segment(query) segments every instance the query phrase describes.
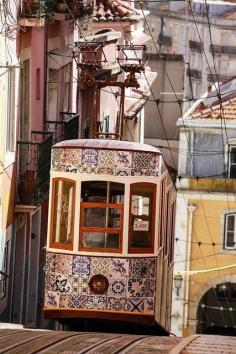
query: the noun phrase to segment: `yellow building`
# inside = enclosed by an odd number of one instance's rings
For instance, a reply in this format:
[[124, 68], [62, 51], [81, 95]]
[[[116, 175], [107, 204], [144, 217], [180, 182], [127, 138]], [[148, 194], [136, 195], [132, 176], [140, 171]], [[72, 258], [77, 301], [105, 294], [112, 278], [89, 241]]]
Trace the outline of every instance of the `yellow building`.
[[178, 168], [179, 174], [178, 184], [175, 242], [175, 275], [173, 284], [172, 311], [172, 331], [178, 335], [190, 335], [196, 333], [236, 334], [236, 193], [236, 95], [232, 96], [232, 91], [235, 90], [236, 80], [232, 80], [221, 86], [221, 93], [224, 98], [223, 104], [219, 102], [215, 92], [209, 94], [210, 98], [201, 99], [177, 122], [180, 129], [179, 164]]
[[[16, 40], [13, 39], [16, 34], [13, 28], [13, 23], [8, 22], [7, 16], [4, 23], [0, 23], [2, 30], [0, 36], [0, 271], [11, 276], [7, 279], [2, 273], [0, 277], [0, 319], [5, 322], [9, 321], [10, 314], [9, 310], [11, 298], [7, 295], [11, 293], [10, 289], [13, 281], [12, 271], [12, 267], [14, 244], [12, 240], [14, 218], [14, 197], [16, 184], [15, 177], [16, 132], [16, 126], [18, 106], [17, 104], [18, 90], [19, 65], [16, 53]], [[8, 4], [11, 8], [13, 15], [15, 12], [15, 6], [11, 0]], [[4, 32], [8, 28], [9, 32]], [[6, 9], [3, 5], [2, 10]]]

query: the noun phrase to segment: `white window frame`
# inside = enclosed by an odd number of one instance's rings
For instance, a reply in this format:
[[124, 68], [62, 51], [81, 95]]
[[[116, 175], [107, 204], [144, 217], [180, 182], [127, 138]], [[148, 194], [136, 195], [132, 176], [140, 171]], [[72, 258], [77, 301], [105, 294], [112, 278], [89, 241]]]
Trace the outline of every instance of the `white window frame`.
[[16, 105], [15, 107], [16, 101], [15, 87], [16, 79], [16, 71], [14, 67], [11, 67], [7, 75], [7, 96], [6, 105], [7, 103], [6, 112], [6, 125], [5, 146], [5, 150], [4, 167], [6, 168], [13, 163], [15, 159], [16, 141], [16, 109], [15, 111]]
[[[226, 250], [235, 250], [236, 252], [236, 212], [232, 212], [228, 213], [225, 213], [224, 216], [224, 227], [223, 244], [223, 249]], [[228, 221], [228, 217], [233, 215], [235, 219], [234, 226], [234, 239], [235, 245], [232, 247], [227, 246], [227, 236], [228, 230], [227, 232]]]

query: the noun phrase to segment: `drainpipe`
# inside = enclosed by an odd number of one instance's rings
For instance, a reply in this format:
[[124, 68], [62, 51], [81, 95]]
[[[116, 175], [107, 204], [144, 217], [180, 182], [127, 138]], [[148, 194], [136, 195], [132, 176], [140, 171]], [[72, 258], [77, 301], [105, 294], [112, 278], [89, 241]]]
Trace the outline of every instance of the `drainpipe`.
[[190, 275], [189, 277], [190, 266], [191, 248], [191, 244], [193, 225], [193, 214], [197, 207], [197, 206], [193, 204], [189, 204], [187, 207], [189, 214], [189, 223], [188, 227], [187, 244], [187, 250], [185, 268], [186, 272], [185, 283], [185, 293], [184, 312], [184, 316], [183, 328], [184, 330], [187, 326], [188, 315], [189, 301], [189, 281]]

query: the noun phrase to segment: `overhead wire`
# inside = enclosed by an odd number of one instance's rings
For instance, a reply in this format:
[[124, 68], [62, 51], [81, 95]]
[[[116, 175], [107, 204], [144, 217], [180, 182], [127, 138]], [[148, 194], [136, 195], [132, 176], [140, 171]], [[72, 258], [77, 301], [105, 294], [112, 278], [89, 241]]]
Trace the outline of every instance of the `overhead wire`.
[[[208, 232], [211, 239], [213, 245], [213, 241], [211, 233], [208, 222], [207, 217], [205, 212], [205, 208], [203, 204], [203, 202], [201, 196], [200, 194], [200, 196], [201, 202], [204, 214], [205, 220], [205, 224], [206, 222]], [[146, 20], [145, 15], [142, 8], [142, 6], [140, 3], [140, 7], [143, 13], [143, 15], [145, 19], [147, 25], [147, 29], [148, 28], [152, 38], [153, 39], [153, 37], [148, 24]], [[185, 129], [185, 134], [188, 142], [188, 137], [186, 132], [186, 128], [184, 127]], [[190, 144], [189, 146], [189, 150], [190, 154], [191, 154]], [[216, 265], [217, 263], [218, 262], [216, 257], [215, 256]], [[155, 47], [156, 47], [156, 44], [153, 40]], [[203, 255], [203, 259], [205, 263], [205, 259]], [[180, 109], [181, 111], [181, 107], [180, 105]], [[195, 236], [196, 238], [196, 233]], [[224, 320], [223, 317], [222, 319]], [[168, 78], [168, 75], [167, 76]], [[171, 86], [172, 88], [172, 85]]]

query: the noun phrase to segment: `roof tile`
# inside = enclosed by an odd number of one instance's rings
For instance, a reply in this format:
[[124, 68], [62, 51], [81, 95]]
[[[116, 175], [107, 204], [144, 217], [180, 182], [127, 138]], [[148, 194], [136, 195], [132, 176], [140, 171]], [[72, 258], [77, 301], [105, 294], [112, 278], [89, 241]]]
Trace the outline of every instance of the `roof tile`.
[[130, 5], [120, 0], [96, 0], [93, 16], [93, 20], [96, 22], [100, 22], [105, 21], [107, 22], [112, 21], [137, 21], [141, 16], [141, 12]]

